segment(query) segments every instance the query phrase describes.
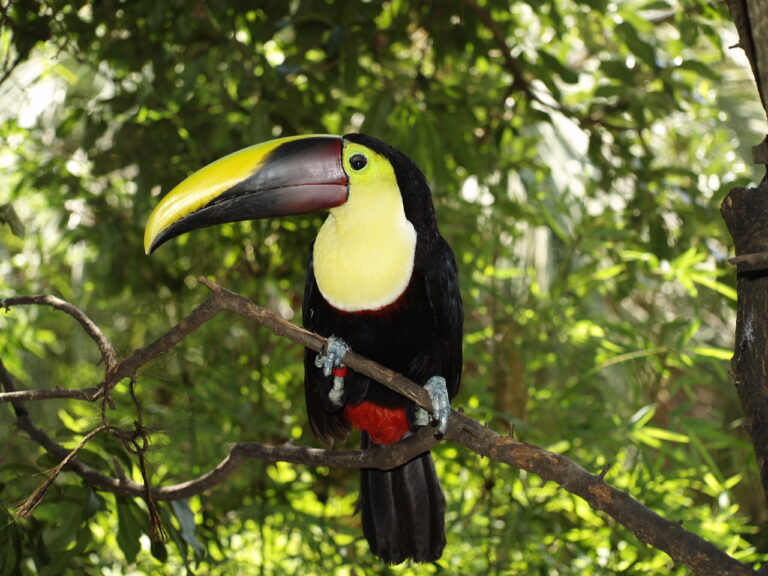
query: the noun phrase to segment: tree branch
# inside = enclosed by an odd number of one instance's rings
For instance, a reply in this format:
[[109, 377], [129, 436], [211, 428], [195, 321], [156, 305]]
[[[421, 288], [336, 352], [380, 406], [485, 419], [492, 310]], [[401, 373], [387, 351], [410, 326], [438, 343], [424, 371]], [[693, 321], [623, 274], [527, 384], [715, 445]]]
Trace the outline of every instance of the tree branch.
[[87, 333], [95, 342], [102, 356], [105, 365], [109, 370], [114, 364], [117, 357], [116, 353], [111, 343], [102, 332], [100, 328], [79, 308], [69, 303], [54, 296], [48, 295], [34, 295], [32, 296], [22, 296], [0, 299], [0, 309], [10, 310], [11, 307], [21, 305], [47, 305], [57, 310], [63, 311], [71, 316], [80, 323]]
[[54, 399], [68, 399], [83, 400], [91, 402], [97, 398], [100, 388], [96, 387], [81, 389], [63, 389], [59, 388], [44, 390], [16, 390], [12, 392], [4, 392], [0, 393], [0, 403], [49, 400]]
[[768, 179], [764, 179], [757, 188], [733, 188], [721, 204], [721, 213], [734, 242], [736, 256], [733, 260], [738, 264], [736, 285], [738, 296], [734, 355], [731, 364], [731, 374], [745, 417], [744, 427], [750, 433], [761, 477], [764, 495], [768, 501], [768, 396], [765, 392], [768, 388], [768, 366], [765, 353], [768, 342], [768, 324], [765, 320], [768, 309], [768, 269], [764, 256], [768, 247]]
[[640, 540], [667, 554], [675, 561], [687, 566], [699, 575], [752, 575], [757, 574], [751, 567], [731, 557], [710, 542], [683, 528], [681, 524], [665, 519], [633, 498], [627, 493], [610, 486], [605, 482], [603, 473], [597, 475], [591, 474], [569, 458], [527, 443], [520, 442], [509, 436], [502, 436], [461, 413], [454, 411], [451, 417], [447, 436], [475, 452], [498, 462], [502, 462], [534, 473], [545, 480], [555, 482], [567, 491], [583, 499], [595, 510], [603, 512], [624, 526]]
[[[222, 484], [248, 460], [253, 459], [271, 463], [282, 462], [312, 466], [324, 466], [338, 468], [375, 468], [385, 470], [394, 468], [403, 464], [433, 447], [438, 442], [430, 429], [423, 429], [402, 442], [366, 450], [329, 450], [285, 444], [278, 446], [249, 442], [234, 443], [230, 446], [228, 455], [212, 470], [194, 479], [165, 487], [152, 487], [150, 492], [153, 499], [167, 501], [184, 499], [201, 494]], [[117, 479], [104, 474], [73, 457], [66, 467], [96, 488], [123, 495], [145, 497], [145, 486], [119, 473]], [[53, 457], [62, 461], [70, 455], [72, 451], [59, 444], [33, 423], [29, 416], [25, 414], [18, 418], [18, 428], [24, 431]]]
[[[663, 518], [627, 494], [608, 485], [603, 474], [591, 474], [566, 457], [494, 432], [461, 412], [453, 410], [446, 436], [480, 455], [529, 471], [546, 480], [555, 482], [569, 492], [584, 499], [592, 508], [603, 512], [623, 525], [640, 540], [666, 553], [675, 561], [686, 565], [699, 574], [755, 575], [753, 570], [677, 523]], [[156, 501], [187, 498], [220, 485], [248, 459], [334, 467], [387, 469], [398, 466], [435, 445], [434, 429], [427, 427], [400, 443], [368, 450], [334, 451], [288, 445], [274, 446], [252, 443], [233, 444], [226, 458], [210, 471], [195, 479], [171, 486], [150, 489], [149, 493]], [[133, 378], [140, 367], [171, 349], [186, 336], [223, 310], [231, 311], [268, 328], [277, 335], [287, 338], [318, 352], [326, 345], [326, 339], [294, 325], [267, 309], [208, 280], [200, 279], [212, 292], [211, 296], [182, 321], [157, 340], [107, 369], [100, 390], [109, 390], [125, 377]], [[67, 467], [97, 488], [121, 494], [143, 497], [148, 493], [146, 487], [119, 474], [117, 478], [110, 477], [86, 465], [34, 424], [21, 403], [8, 397], [16, 409], [18, 426], [59, 461], [69, 458]], [[351, 351], [344, 356], [344, 363], [354, 370], [372, 378], [431, 411], [430, 398], [423, 387]], [[7, 394], [15, 392], [12, 380], [0, 361], [0, 379]], [[36, 299], [28, 303], [51, 303], [45, 297], [30, 297]], [[16, 304], [24, 301], [22, 297], [12, 300]], [[84, 315], [75, 317], [82, 323]]]

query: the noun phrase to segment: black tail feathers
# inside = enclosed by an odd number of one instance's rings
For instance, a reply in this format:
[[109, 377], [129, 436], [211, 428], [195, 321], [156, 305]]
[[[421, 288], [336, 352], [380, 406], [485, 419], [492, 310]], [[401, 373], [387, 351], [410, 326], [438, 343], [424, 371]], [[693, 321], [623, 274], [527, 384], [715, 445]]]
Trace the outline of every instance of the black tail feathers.
[[426, 453], [400, 467], [386, 471], [371, 469], [361, 470], [360, 506], [362, 514], [363, 531], [373, 553], [389, 564], [397, 564], [409, 559], [419, 562], [431, 562], [439, 558], [445, 545], [444, 519], [445, 501], [430, 453]]

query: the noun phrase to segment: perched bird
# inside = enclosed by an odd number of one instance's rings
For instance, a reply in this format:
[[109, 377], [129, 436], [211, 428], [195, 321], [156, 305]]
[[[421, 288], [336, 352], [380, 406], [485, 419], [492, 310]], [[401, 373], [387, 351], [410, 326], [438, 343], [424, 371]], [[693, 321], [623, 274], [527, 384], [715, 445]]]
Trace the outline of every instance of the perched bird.
[[[144, 244], [148, 254], [170, 239], [188, 231], [218, 223], [329, 210], [329, 214], [310, 248], [303, 306], [304, 327], [331, 339], [323, 354], [305, 351], [305, 392], [309, 422], [316, 438], [329, 445], [345, 437], [353, 426], [362, 432], [362, 447], [395, 443], [419, 427], [434, 423], [442, 434], [447, 427], [451, 399], [457, 394], [461, 378], [463, 310], [454, 255], [439, 232], [429, 186], [420, 169], [400, 151], [372, 137], [352, 133], [342, 137], [323, 135], [282, 138], [247, 148], [212, 163], [189, 177], [162, 199], [148, 219]], [[445, 544], [444, 516], [445, 499], [428, 452], [389, 472], [369, 468], [361, 471], [360, 505], [364, 533], [373, 552], [389, 564], [411, 559], [421, 563], [439, 559]], [[343, 366], [343, 356], [349, 348], [422, 384], [429, 392], [434, 406], [431, 416], [407, 399], [372, 380]]]

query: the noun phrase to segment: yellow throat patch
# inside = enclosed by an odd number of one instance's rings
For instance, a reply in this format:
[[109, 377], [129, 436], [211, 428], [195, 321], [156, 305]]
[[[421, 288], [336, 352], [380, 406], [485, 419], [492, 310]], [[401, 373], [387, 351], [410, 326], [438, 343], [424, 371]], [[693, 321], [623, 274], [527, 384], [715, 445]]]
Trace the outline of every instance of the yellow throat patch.
[[[406, 218], [401, 195], [392, 166], [386, 158], [359, 144], [344, 142], [344, 168], [349, 177], [349, 198], [346, 203], [333, 209], [318, 233], [313, 252], [314, 272], [318, 287], [326, 300], [334, 307], [349, 312], [378, 309], [393, 303], [407, 288], [413, 271], [416, 243], [416, 232], [410, 221]], [[362, 156], [367, 163], [359, 169]]]

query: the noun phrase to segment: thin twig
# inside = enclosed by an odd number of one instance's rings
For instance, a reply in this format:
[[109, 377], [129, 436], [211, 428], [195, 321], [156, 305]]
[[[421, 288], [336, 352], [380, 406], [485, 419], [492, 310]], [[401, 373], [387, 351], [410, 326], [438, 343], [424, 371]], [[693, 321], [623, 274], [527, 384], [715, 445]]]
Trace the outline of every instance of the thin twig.
[[20, 518], [29, 518], [35, 510], [42, 502], [46, 493], [65, 467], [74, 459], [82, 448], [96, 436], [110, 427], [102, 425], [85, 435], [78, 446], [67, 453], [60, 461], [50, 472], [46, 473], [46, 479], [17, 509], [16, 516]]
[[96, 324], [78, 307], [52, 295], [34, 295], [32, 296], [20, 296], [0, 299], [0, 309], [10, 310], [13, 306], [28, 305], [47, 305], [57, 310], [64, 312], [76, 319], [96, 344], [100, 352], [105, 365], [109, 370], [115, 364], [117, 356], [111, 343]]
[[37, 401], [56, 399], [67, 399], [82, 400], [91, 402], [95, 400], [100, 389], [97, 387], [82, 389], [64, 389], [58, 388], [47, 390], [16, 390], [12, 392], [4, 392], [0, 393], [0, 403], [14, 402]]

